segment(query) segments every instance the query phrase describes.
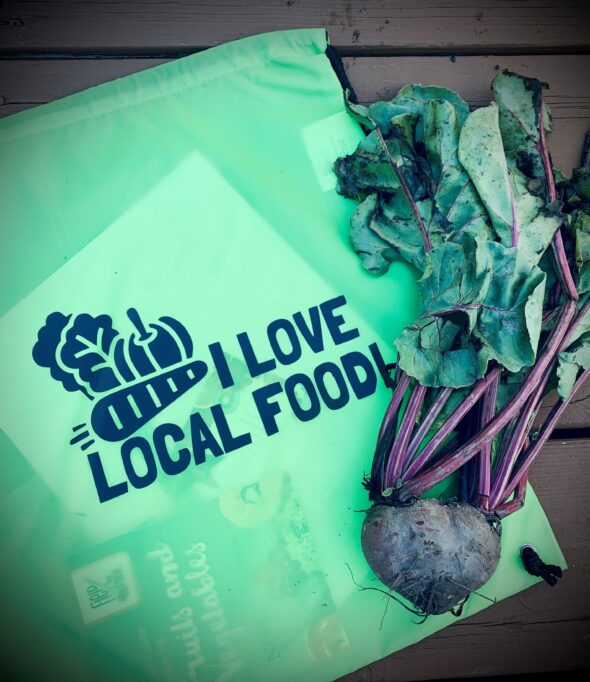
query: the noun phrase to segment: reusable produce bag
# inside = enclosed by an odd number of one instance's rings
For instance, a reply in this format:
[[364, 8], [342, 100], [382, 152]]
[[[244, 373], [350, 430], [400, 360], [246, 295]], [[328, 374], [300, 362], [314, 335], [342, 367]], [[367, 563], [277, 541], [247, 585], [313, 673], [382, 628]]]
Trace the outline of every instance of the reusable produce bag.
[[[353, 203], [337, 195], [331, 166], [336, 157], [354, 150], [363, 133], [345, 111], [342, 87], [328, 57], [325, 30], [290, 30], [244, 39], [119, 80], [0, 121], [1, 252], [0, 257], [0, 378], [3, 659], [14, 679], [133, 680], [330, 680], [414, 642], [454, 621], [452, 616], [431, 617], [423, 624], [392, 602], [380, 628], [385, 603], [382, 595], [357, 589], [373, 579], [360, 551], [359, 531], [367, 501], [361, 482], [389, 393], [379, 374], [384, 362], [394, 361], [393, 339], [412, 318], [416, 305], [413, 272], [397, 263], [386, 277], [374, 280], [362, 270], [346, 236]], [[536, 582], [520, 566], [517, 551], [523, 541], [535, 544], [547, 562], [564, 563], [542, 508], [530, 490], [525, 509], [504, 523], [501, 567], [481, 593], [499, 600]], [[483, 597], [471, 595], [464, 616], [490, 605]]]

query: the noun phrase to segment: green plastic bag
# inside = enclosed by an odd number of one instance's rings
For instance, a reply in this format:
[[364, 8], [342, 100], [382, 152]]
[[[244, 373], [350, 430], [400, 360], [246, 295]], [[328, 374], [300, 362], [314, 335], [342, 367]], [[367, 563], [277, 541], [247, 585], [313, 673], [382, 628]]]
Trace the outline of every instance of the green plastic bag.
[[[449, 614], [415, 625], [410, 614], [393, 604], [379, 629], [385, 602], [377, 592], [360, 592], [353, 581], [369, 585], [372, 577], [360, 551], [359, 531], [367, 501], [360, 480], [370, 465], [372, 444], [389, 394], [378, 374], [382, 363], [394, 360], [392, 340], [412, 318], [416, 303], [413, 275], [404, 265], [395, 264], [386, 278], [373, 279], [363, 272], [347, 242], [348, 221], [354, 205], [336, 194], [331, 165], [336, 157], [354, 150], [363, 133], [345, 112], [342, 88], [329, 60], [324, 30], [295, 30], [244, 39], [113, 82], [0, 121], [2, 240], [0, 259], [0, 425], [2, 429], [2, 585], [4, 660], [15, 679], [136, 680], [330, 680], [412, 643], [454, 621]], [[522, 541], [534, 543], [547, 561], [564, 562], [541, 507], [530, 490], [526, 509], [505, 522], [500, 569], [481, 592], [491, 599], [501, 599], [536, 582], [519, 565], [517, 550]], [[463, 611], [466, 617], [489, 603], [474, 594]]]

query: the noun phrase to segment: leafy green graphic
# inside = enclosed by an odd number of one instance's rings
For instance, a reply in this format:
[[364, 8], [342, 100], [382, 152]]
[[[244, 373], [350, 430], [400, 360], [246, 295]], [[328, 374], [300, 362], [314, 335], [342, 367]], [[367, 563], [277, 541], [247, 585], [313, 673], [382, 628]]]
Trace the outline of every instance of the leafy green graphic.
[[100, 315], [96, 317], [84, 313], [76, 316], [73, 324], [67, 330], [65, 334], [65, 342], [61, 349], [60, 358], [63, 364], [73, 370], [82, 382], [88, 385], [92, 393], [100, 393], [119, 386], [123, 381], [114, 361], [115, 341], [119, 334], [112, 326], [112, 319], [107, 315]]
[[[93, 405], [90, 421], [95, 434], [107, 441], [123, 440], [158, 414], [206, 376], [207, 364], [200, 360], [191, 360], [193, 342], [186, 328], [173, 318], [166, 316], [160, 317], [158, 322], [145, 325], [136, 309], [131, 308], [126, 312], [135, 329], [127, 339], [113, 327], [111, 316], [104, 314], [95, 316], [85, 313], [74, 316], [56, 312], [49, 314], [33, 348], [33, 358], [37, 364], [50, 369], [52, 377], [61, 382], [68, 392], [79, 390], [91, 400], [98, 398]], [[70, 443], [78, 443], [81, 438], [78, 434]]]
[[71, 391], [81, 390], [85, 392], [85, 389], [77, 383], [74, 376], [70, 373], [63, 370], [56, 360], [57, 349], [61, 341], [63, 330], [68, 324], [72, 316], [63, 314], [59, 312], [53, 312], [47, 317], [45, 325], [39, 331], [37, 341], [33, 349], [33, 358], [37, 364], [50, 369], [51, 375], [54, 379], [61, 382], [66, 390]]
[[66, 390], [71, 391], [79, 390], [92, 399], [92, 394], [106, 391], [119, 386], [122, 382], [121, 375], [114, 362], [114, 353], [118, 332], [113, 328], [111, 318], [107, 315], [92, 316], [85, 313], [75, 316], [54, 312], [47, 317], [46, 322], [39, 332], [37, 341], [33, 349], [33, 358], [37, 364], [50, 369], [52, 377], [61, 382]]

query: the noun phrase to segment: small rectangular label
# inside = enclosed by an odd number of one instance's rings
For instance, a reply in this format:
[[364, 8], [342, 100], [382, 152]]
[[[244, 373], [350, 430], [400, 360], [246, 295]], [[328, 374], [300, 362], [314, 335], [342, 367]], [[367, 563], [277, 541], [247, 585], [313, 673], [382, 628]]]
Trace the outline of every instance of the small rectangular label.
[[84, 623], [89, 624], [114, 615], [130, 608], [139, 603], [139, 595], [130, 557], [126, 552], [119, 552], [79, 568], [72, 572], [72, 579]]

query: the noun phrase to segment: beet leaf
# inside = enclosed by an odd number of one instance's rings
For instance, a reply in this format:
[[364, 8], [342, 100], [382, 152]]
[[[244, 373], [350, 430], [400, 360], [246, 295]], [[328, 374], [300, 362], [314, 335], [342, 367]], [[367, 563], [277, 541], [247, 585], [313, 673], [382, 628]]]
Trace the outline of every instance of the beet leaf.
[[[370, 478], [366, 482], [372, 501], [397, 505], [429, 491], [455, 472], [459, 472], [458, 497], [502, 518], [524, 505], [528, 469], [568, 403], [590, 373], [590, 136], [585, 144], [581, 165], [568, 177], [552, 168], [547, 142], [552, 117], [543, 97], [545, 83], [503, 70], [492, 82], [495, 102], [472, 112], [458, 94], [438, 86], [406, 85], [391, 100], [366, 106], [349, 104], [351, 113], [369, 132], [353, 154], [337, 160], [334, 166], [340, 193], [359, 202], [351, 218], [350, 241], [368, 273], [381, 277], [397, 259], [413, 266], [422, 274], [418, 281], [419, 307], [416, 320], [405, 328], [396, 341], [398, 360], [393, 396], [380, 429]], [[555, 388], [560, 398], [546, 419], [534, 430], [542, 399]]]

